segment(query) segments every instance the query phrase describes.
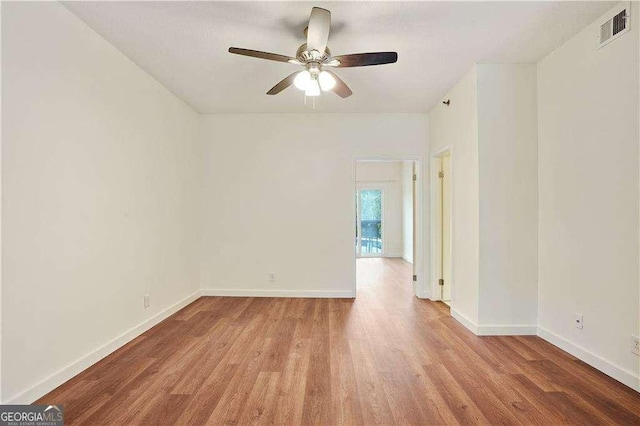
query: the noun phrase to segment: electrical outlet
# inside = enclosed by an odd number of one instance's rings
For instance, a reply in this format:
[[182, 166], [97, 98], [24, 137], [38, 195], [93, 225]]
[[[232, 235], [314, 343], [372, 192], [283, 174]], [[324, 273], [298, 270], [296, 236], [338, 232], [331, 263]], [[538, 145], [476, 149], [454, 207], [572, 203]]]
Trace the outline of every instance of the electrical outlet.
[[150, 307], [150, 296], [149, 294], [145, 294], [144, 297], [144, 307], [145, 309]]
[[640, 356], [640, 337], [635, 335], [632, 335], [633, 342], [632, 353], [634, 353], [636, 355]]
[[583, 315], [578, 313], [576, 313], [575, 316], [575, 320], [574, 324], [576, 328], [583, 329]]
[[276, 282], [276, 274], [274, 273], [268, 273], [268, 281], [271, 282]]

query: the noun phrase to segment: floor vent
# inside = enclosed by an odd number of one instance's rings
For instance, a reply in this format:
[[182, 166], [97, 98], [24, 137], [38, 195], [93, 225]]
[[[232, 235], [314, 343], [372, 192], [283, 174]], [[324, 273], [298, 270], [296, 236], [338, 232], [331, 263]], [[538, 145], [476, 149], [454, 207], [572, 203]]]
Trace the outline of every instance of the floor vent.
[[600, 31], [599, 44], [598, 48], [601, 48], [618, 38], [629, 30], [630, 22], [630, 1], [622, 4], [621, 9], [616, 9], [613, 13], [613, 15], [609, 14], [604, 18], [604, 22], [600, 26]]

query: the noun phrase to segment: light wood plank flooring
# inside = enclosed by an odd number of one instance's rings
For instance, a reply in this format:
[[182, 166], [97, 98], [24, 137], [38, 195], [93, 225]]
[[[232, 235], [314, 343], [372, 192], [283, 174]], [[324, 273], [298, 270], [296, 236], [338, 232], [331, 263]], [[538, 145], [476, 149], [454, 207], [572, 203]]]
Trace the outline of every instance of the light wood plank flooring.
[[628, 388], [537, 337], [477, 337], [451, 318], [447, 306], [411, 296], [410, 265], [399, 259], [363, 259], [358, 261], [358, 299], [297, 299], [206, 297], [198, 300], [38, 401], [43, 404], [64, 403], [67, 424], [99, 425], [164, 424], [366, 424], [577, 424], [640, 424], [640, 394]]

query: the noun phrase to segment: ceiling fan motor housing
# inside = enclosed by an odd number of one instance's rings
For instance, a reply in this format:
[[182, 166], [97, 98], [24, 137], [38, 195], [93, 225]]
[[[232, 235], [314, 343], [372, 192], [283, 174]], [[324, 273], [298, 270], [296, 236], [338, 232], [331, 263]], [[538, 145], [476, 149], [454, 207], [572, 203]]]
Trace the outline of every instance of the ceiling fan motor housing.
[[331, 53], [329, 47], [325, 48], [325, 51], [323, 55], [320, 55], [318, 51], [314, 50], [310, 51], [307, 49], [307, 45], [308, 44], [304, 43], [297, 49], [296, 56], [297, 59], [304, 64], [309, 64], [307, 63], [313, 62], [321, 64], [331, 57]]

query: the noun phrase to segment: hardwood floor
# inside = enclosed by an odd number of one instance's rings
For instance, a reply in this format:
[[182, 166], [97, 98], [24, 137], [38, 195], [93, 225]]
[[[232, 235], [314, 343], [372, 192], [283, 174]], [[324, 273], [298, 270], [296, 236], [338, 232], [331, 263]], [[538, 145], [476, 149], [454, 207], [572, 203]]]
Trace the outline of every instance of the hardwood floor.
[[399, 259], [359, 259], [357, 299], [300, 299], [203, 297], [39, 400], [40, 404], [64, 403], [66, 424], [294, 424], [606, 424], [640, 424], [640, 394], [630, 389], [537, 337], [477, 337], [450, 317], [447, 306], [411, 296], [410, 265]]

